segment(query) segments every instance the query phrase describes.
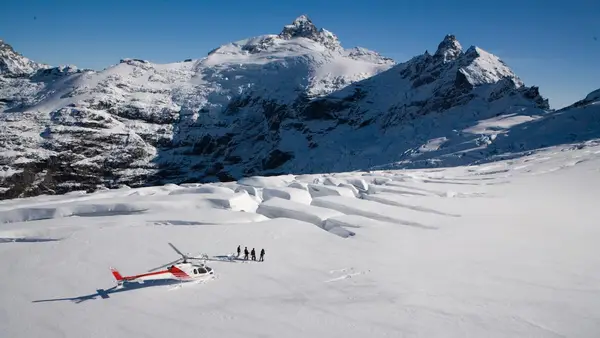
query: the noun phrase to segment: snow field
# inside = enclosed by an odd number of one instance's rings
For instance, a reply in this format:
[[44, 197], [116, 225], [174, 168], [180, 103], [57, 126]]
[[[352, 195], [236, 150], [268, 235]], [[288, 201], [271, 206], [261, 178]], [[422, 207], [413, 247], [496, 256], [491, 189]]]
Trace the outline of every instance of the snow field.
[[[421, 171], [395, 171], [253, 178], [236, 183], [155, 187], [48, 196], [0, 202], [0, 268], [9, 278], [0, 279], [0, 337], [125, 336], [159, 336], [163, 335], [236, 337], [240, 336], [415, 337], [524, 337], [596, 337], [600, 331], [599, 253], [597, 247], [600, 235], [596, 220], [600, 150], [592, 148], [564, 151], [554, 149], [528, 158], [499, 162], [499, 167], [477, 166]], [[194, 255], [206, 252], [217, 275], [201, 284], [145, 286], [117, 291], [108, 268], [114, 266], [124, 274], [140, 273], [178, 258], [166, 242]], [[266, 250], [265, 263], [226, 259], [238, 246]], [[403, 189], [425, 193], [420, 195], [402, 193]], [[357, 197], [347, 185], [353, 186], [360, 192]], [[315, 196], [326, 190], [330, 195]]]

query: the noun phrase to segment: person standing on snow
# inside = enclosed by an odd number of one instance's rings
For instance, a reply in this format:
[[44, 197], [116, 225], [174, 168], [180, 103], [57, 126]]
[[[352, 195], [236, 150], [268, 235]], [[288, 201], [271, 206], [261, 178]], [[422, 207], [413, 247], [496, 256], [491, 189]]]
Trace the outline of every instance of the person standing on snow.
[[264, 257], [265, 253], [264, 247], [262, 250], [261, 248], [259, 261], [264, 261]]
[[237, 257], [239, 257], [241, 253], [241, 246], [240, 244], [237, 248]]
[[247, 260], [248, 260], [249, 251], [248, 251], [247, 247], [245, 247], [244, 252], [244, 259]]
[[256, 253], [254, 247], [251, 251], [251, 256], [253, 261], [256, 261]]

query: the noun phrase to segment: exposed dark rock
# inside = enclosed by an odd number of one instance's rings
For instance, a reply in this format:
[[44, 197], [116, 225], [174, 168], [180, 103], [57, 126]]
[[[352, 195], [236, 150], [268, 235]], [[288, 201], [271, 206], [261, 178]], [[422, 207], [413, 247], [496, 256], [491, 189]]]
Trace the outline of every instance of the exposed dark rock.
[[297, 37], [311, 38], [314, 39], [318, 36], [318, 31], [316, 27], [308, 17], [303, 15], [294, 20], [291, 25], [286, 25], [283, 29], [279, 36], [284, 39], [289, 39]]
[[473, 89], [473, 86], [469, 81], [465, 75], [461, 70], [457, 70], [454, 85], [456, 88], [462, 91], [468, 91]]
[[289, 152], [285, 152], [278, 149], [274, 149], [269, 155], [267, 159], [263, 160], [262, 168], [265, 170], [269, 170], [274, 169], [282, 165], [286, 162], [290, 160], [294, 157], [293, 153]]
[[316, 99], [308, 104], [300, 113], [301, 117], [307, 120], [332, 120], [336, 119], [335, 113], [344, 109], [349, 105], [343, 101], [337, 101], [325, 99]]
[[535, 86], [530, 87], [522, 88], [521, 87], [524, 97], [525, 97], [532, 100], [537, 104], [539, 108], [545, 109], [549, 109], [549, 105], [548, 100], [542, 97], [539, 92], [539, 88]]
[[454, 35], [449, 35], [445, 36], [444, 40], [438, 45], [438, 49], [434, 55], [434, 58], [443, 60], [445, 62], [452, 61], [459, 57], [462, 52], [462, 47]]

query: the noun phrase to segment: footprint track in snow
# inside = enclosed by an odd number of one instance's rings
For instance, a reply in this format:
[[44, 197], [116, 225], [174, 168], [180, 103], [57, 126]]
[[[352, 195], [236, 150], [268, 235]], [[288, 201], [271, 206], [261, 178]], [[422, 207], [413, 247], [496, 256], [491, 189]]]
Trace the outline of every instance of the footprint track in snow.
[[339, 272], [345, 272], [349, 270], [353, 270], [353, 268], [341, 268], [343, 269], [338, 269], [330, 270], [329, 273], [332, 274]]
[[[365, 271], [361, 271], [348, 273], [338, 277], [324, 281], [325, 283], [336, 282], [334, 281], [339, 281], [351, 278], [355, 276], [362, 275], [367, 273], [371, 271], [369, 270]], [[331, 269], [330, 274], [332, 274], [340, 272], [342, 273], [350, 271], [354, 271], [354, 268], [343, 268], [345, 269], [332, 270]]]

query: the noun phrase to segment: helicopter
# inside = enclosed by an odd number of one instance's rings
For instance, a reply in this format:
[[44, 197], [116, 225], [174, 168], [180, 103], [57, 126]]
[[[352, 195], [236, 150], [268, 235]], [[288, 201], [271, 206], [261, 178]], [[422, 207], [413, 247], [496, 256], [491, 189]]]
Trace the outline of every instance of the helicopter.
[[[200, 280], [207, 277], [214, 275], [214, 270], [205, 264], [208, 257], [205, 253], [199, 257], [190, 257], [179, 250], [170, 242], [167, 244], [182, 257], [176, 260], [150, 270], [146, 273], [128, 276], [124, 276], [116, 269], [112, 267], [110, 268], [113, 275], [116, 280], [119, 287], [123, 286], [126, 282], [137, 283], [143, 283], [147, 281], [167, 281], [171, 280], [184, 282]], [[202, 263], [192, 263], [191, 260], [202, 260]]]

